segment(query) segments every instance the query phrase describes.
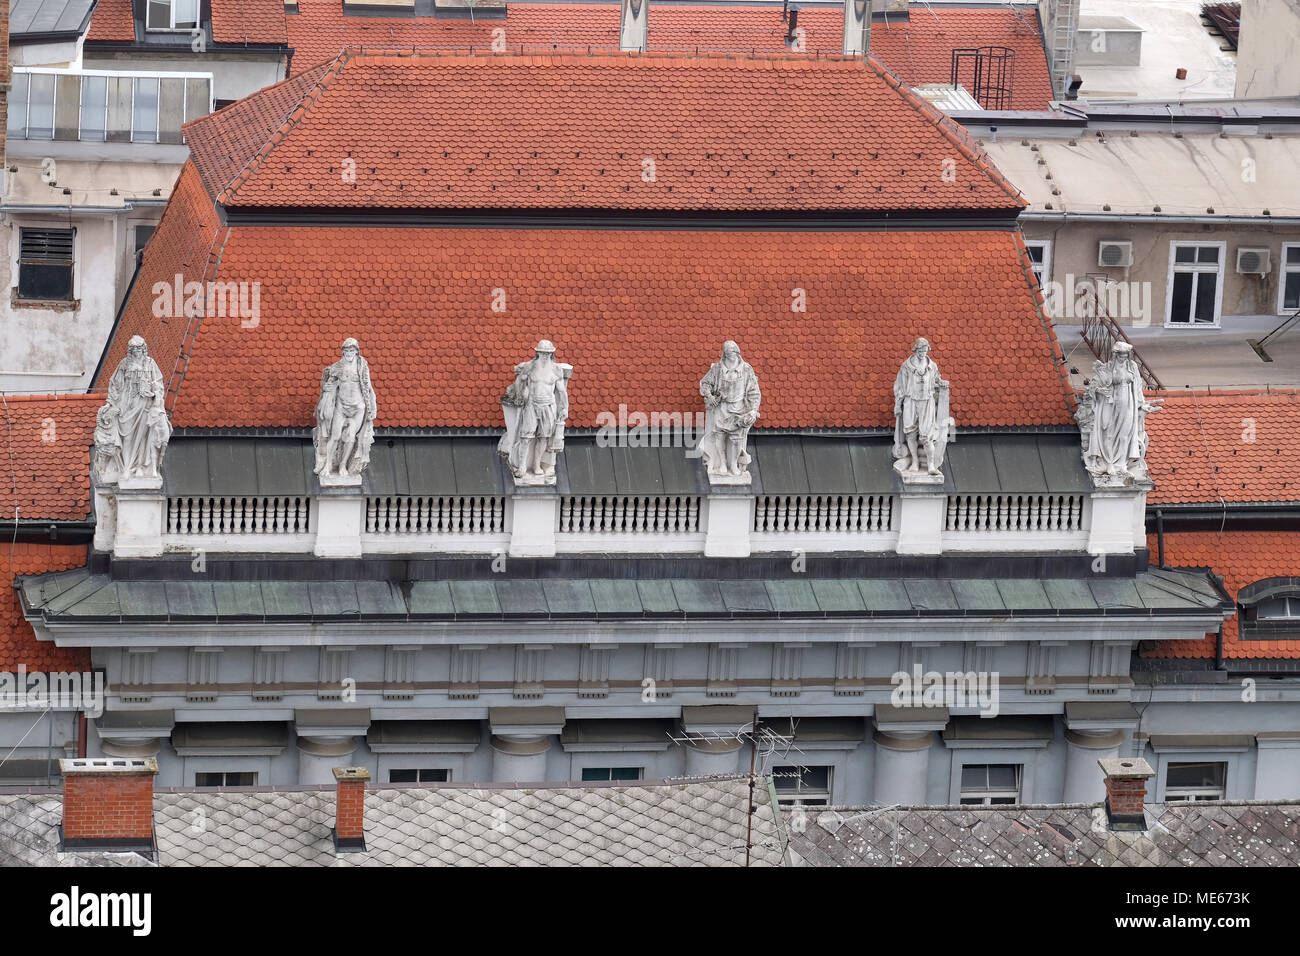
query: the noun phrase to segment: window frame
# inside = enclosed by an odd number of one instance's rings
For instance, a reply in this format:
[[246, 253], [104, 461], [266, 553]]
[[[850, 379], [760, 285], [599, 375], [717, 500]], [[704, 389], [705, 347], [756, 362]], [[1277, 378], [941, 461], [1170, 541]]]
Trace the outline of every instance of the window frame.
[[[177, 0], [145, 0], [144, 8], [144, 25], [146, 33], [182, 33], [189, 34], [201, 29], [203, 25], [203, 19], [202, 0], [195, 0], [195, 20], [192, 26], [176, 26], [176, 20]], [[151, 26], [149, 22], [150, 10], [153, 4], [164, 2], [168, 3], [169, 13], [168, 18], [169, 26], [163, 27]]]
[[[1025, 763], [985, 763], [972, 761], [961, 765], [959, 772], [963, 776], [968, 768], [982, 767], [985, 771], [986, 787], [967, 790], [959, 775], [958, 782], [958, 806], [1010, 806], [1022, 804], [1023, 797], [1025, 772]], [[995, 788], [988, 784], [989, 772], [994, 767], [1013, 767], [1015, 774], [1015, 786], [1014, 791], [1003, 788]], [[992, 803], [996, 799], [1000, 803]]]
[[[822, 807], [832, 805], [832, 796], [834, 783], [835, 765], [828, 764], [786, 764], [772, 767], [773, 788], [776, 792], [778, 807], [786, 808], [803, 807]], [[824, 770], [826, 774], [826, 785], [824, 789], [809, 787], [805, 789], [804, 774], [814, 770]], [[800, 771], [793, 790], [783, 790], [781, 786], [781, 773], [791, 770]]]
[[[258, 787], [259, 772], [255, 770], [194, 770], [195, 788], [212, 789], [220, 789], [234, 787]], [[240, 783], [232, 784], [228, 782], [228, 777], [235, 774], [248, 775], [253, 779], [250, 783]], [[198, 782], [200, 776], [207, 776], [209, 775], [219, 775], [222, 779], [221, 784], [202, 784]]]
[[[580, 768], [579, 775], [579, 782], [588, 783], [622, 783], [627, 784], [640, 782], [645, 779], [645, 766], [588, 766]], [[614, 771], [635, 771], [637, 776], [633, 778], [622, 777], [618, 778], [613, 777]], [[595, 778], [589, 779], [587, 775], [594, 772], [605, 772], [608, 776], [601, 778]]]
[[[406, 785], [435, 784], [446, 784], [452, 782], [453, 774], [452, 768], [448, 767], [388, 767], [387, 774], [389, 784]], [[393, 781], [393, 773], [413, 773], [417, 776], [415, 781]], [[445, 778], [441, 780], [424, 780], [420, 778], [425, 774], [440, 774]]]
[[1288, 315], [1300, 308], [1300, 291], [1298, 291], [1298, 299], [1296, 308], [1289, 308], [1285, 306], [1285, 297], [1286, 279], [1289, 274], [1294, 274], [1300, 277], [1300, 259], [1293, 265], [1289, 265], [1287, 261], [1287, 254], [1290, 249], [1300, 250], [1300, 242], [1282, 242], [1279, 256], [1277, 315]]
[[[1031, 239], [1025, 238], [1024, 243], [1027, 249], [1037, 248], [1042, 250], [1041, 276], [1037, 269], [1034, 274], [1038, 276], [1040, 290], [1046, 292], [1046, 286], [1051, 280], [1052, 250], [1052, 241], [1047, 239]], [[1031, 255], [1031, 265], [1033, 260]]]
[[[77, 267], [80, 260], [79, 229], [75, 224], [70, 227], [65, 223], [25, 222], [13, 222], [16, 245], [13, 251], [12, 265], [13, 269], [13, 296], [16, 301], [27, 304], [47, 303], [65, 305], [77, 302], [79, 295], [79, 271]], [[24, 231], [41, 232], [71, 232], [71, 261], [67, 266], [69, 273], [69, 295], [65, 298], [29, 297], [21, 295], [23, 262], [23, 235]]]
[[[1222, 312], [1222, 300], [1226, 275], [1227, 241], [1170, 240], [1168, 273], [1167, 273], [1164, 328], [1215, 329], [1221, 328]], [[1212, 322], [1186, 321], [1173, 321], [1172, 314], [1175, 274], [1189, 273], [1194, 275], [1215, 274], [1214, 318]], [[1212, 270], [1208, 264], [1196, 263], [1176, 263], [1178, 249], [1188, 247], [1197, 249], [1204, 248], [1217, 248], [1218, 258]], [[1200, 280], [1193, 280], [1193, 293], [1191, 299], [1193, 311], [1195, 306], [1195, 292]]]
[[[1163, 798], [1165, 803], [1189, 803], [1226, 800], [1228, 787], [1229, 762], [1225, 760], [1170, 760], [1164, 765], [1163, 782]], [[1222, 785], [1215, 787], [1175, 787], [1171, 793], [1168, 780], [1170, 773], [1175, 766], [1196, 765], [1201, 764], [1214, 765], [1222, 768]]]

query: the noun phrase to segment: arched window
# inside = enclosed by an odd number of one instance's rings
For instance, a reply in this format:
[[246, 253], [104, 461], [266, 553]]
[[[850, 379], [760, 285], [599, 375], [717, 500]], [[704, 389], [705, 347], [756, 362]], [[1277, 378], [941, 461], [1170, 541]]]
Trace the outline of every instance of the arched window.
[[1240, 637], [1246, 640], [1289, 640], [1300, 639], [1300, 577], [1275, 577], [1255, 582], [1241, 589], [1237, 599], [1240, 610]]

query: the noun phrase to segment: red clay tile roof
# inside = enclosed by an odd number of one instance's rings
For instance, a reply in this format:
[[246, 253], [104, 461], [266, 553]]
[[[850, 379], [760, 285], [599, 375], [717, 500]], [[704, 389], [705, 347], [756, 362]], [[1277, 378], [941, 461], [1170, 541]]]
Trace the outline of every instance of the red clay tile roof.
[[88, 548], [84, 545], [58, 545], [27, 543], [5, 543], [0, 547], [0, 671], [13, 672], [21, 664], [32, 670], [49, 671], [84, 670], [90, 667], [90, 651], [86, 648], [59, 648], [51, 642], [37, 640], [32, 628], [23, 617], [13, 580], [16, 575], [60, 571], [85, 566]]
[[116, 335], [108, 344], [108, 351], [99, 376], [100, 387], [105, 388], [117, 365], [125, 355], [127, 340], [137, 330], [146, 337], [151, 354], [158, 363], [165, 381], [171, 379], [190, 328], [190, 319], [184, 316], [153, 316], [154, 286], [160, 282], [170, 286], [177, 274], [184, 276], [184, 281], [205, 281], [213, 276], [227, 230], [220, 225], [216, 212], [192, 161], [183, 167], [155, 234], [159, 239], [146, 246], [143, 264], [131, 298], [125, 307], [121, 328], [131, 328], [131, 332]]
[[90, 512], [88, 473], [96, 412], [105, 399], [101, 393], [45, 396], [4, 396], [0, 406], [0, 490], [0, 519], [13, 520], [17, 507], [19, 519], [85, 520]]
[[[302, 105], [218, 199], [231, 207], [544, 208], [692, 210], [1014, 210], [1024, 207], [1018, 192], [949, 118], [916, 96], [870, 59], [628, 57], [624, 55], [569, 56], [348, 54], [304, 97]], [[226, 141], [228, 126], [247, 127], [242, 103], [186, 125], [188, 136]], [[222, 176], [203, 160], [198, 163], [210, 188]]]
[[[1183, 567], [1208, 567], [1223, 578], [1227, 591], [1235, 598], [1240, 589], [1262, 579], [1287, 576], [1300, 576], [1300, 532], [1285, 532], [1228, 531], [1224, 532], [1165, 533], [1165, 559], [1167, 565]], [[1226, 658], [1300, 659], [1300, 640], [1243, 641], [1239, 639], [1238, 617], [1234, 617], [1224, 622], [1224, 654]], [[1214, 658], [1215, 638], [1211, 635], [1200, 641], [1166, 641], [1145, 652], [1143, 656], [1165, 658]], [[1148, 545], [1153, 555], [1157, 552], [1157, 536], [1149, 535]]]
[[[300, 13], [286, 17], [295, 71], [333, 56], [350, 46], [487, 50], [497, 36], [511, 50], [568, 52], [618, 49], [619, 5], [606, 3], [510, 3], [506, 19], [464, 20], [358, 17], [345, 15], [338, 0], [300, 0]], [[1053, 96], [1038, 18], [1031, 10], [1002, 7], [949, 9], [916, 7], [909, 18], [873, 23], [871, 53], [910, 85], [950, 82], [952, 50], [981, 46], [1007, 46], [1015, 52], [1011, 99], [1013, 109], [1044, 110]], [[780, 54], [793, 52], [784, 40], [788, 32], [780, 3], [761, 6], [682, 6], [660, 2], [650, 7], [649, 32], [650, 52], [724, 52]], [[803, 7], [798, 18], [805, 54], [838, 54], [842, 48], [842, 12], [836, 7]], [[970, 62], [965, 60], [958, 81], [973, 88]]]
[[1230, 392], [1172, 391], [1157, 394], [1165, 399], [1164, 410], [1147, 418], [1149, 472], [1157, 487], [1148, 496], [1148, 504], [1235, 502], [1300, 502], [1300, 390]]
[[131, 0], [97, 0], [87, 37], [88, 41], [123, 42], [132, 43], [135, 39], [134, 20]]
[[213, 40], [219, 43], [285, 44], [287, 40], [284, 0], [211, 0], [211, 9]]
[[214, 122], [205, 123], [191, 122], [185, 126], [185, 136], [196, 166], [203, 175], [205, 188], [213, 199], [242, 172], [245, 165], [254, 158], [272, 135], [284, 125], [303, 99], [320, 81], [333, 64], [328, 61], [291, 78], [263, 89], [210, 115], [217, 118]]
[[[760, 427], [890, 426], [893, 376], [916, 336], [926, 334], [952, 387], [953, 413], [960, 426], [1062, 424], [1070, 422], [1057, 342], [1037, 311], [1019, 233], [1003, 231], [760, 232], [661, 230], [331, 228], [315, 226], [235, 226], [221, 248], [219, 281], [260, 283], [260, 322], [252, 329], [231, 318], [206, 319], [185, 351], [192, 354], [172, 406], [175, 426], [310, 426], [322, 367], [335, 360], [342, 339], [356, 335], [370, 364], [379, 407], [377, 425], [392, 427], [500, 427], [500, 391], [539, 338], [548, 337], [574, 367], [570, 426], [591, 428], [602, 410], [689, 411], [699, 407], [698, 382], [728, 337], [737, 340], [760, 376], [765, 397]], [[180, 323], [153, 318], [151, 285], [181, 269], [161, 257], [146, 261], [100, 377], [105, 383], [132, 334], [144, 335], [166, 376], [180, 348]], [[188, 165], [150, 249], [191, 248], [194, 268], [202, 268], [209, 229], [195, 237], [191, 217], [178, 209], [202, 194]], [[791, 312], [794, 289], [805, 290], [807, 313]], [[494, 289], [504, 289], [506, 312], [492, 311]]]

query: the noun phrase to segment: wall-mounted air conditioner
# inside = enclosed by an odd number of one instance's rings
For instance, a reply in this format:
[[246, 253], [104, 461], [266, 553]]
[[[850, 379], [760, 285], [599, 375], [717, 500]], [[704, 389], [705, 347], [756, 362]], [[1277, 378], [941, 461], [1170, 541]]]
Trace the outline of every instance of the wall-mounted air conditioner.
[[1099, 243], [1098, 260], [1098, 266], [1109, 268], [1125, 268], [1133, 266], [1132, 241], [1108, 240], [1103, 240]]
[[1265, 247], [1239, 247], [1237, 251], [1236, 268], [1237, 273], [1246, 274], [1257, 274], [1262, 275], [1270, 272], [1270, 249]]

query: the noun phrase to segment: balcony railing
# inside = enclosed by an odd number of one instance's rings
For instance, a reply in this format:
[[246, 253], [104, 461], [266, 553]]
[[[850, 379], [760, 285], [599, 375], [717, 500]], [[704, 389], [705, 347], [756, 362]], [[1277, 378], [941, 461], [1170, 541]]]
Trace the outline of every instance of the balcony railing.
[[183, 144], [182, 124], [212, 112], [212, 73], [127, 73], [107, 71], [71, 71], [25, 68], [14, 68], [8, 103], [7, 137], [20, 140], [86, 142]]

